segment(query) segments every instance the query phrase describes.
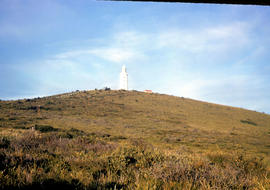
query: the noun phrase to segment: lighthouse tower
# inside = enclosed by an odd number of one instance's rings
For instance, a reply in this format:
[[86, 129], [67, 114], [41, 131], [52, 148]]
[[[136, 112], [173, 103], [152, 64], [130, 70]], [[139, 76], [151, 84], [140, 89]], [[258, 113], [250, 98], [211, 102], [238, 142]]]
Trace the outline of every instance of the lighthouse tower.
[[120, 89], [127, 90], [128, 90], [128, 74], [127, 74], [125, 65], [123, 65], [122, 68], [122, 70], [120, 74]]

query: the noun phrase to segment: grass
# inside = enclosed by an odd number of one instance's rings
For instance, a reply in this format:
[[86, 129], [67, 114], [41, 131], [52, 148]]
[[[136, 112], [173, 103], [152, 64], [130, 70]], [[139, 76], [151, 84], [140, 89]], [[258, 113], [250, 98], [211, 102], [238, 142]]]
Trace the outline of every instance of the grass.
[[31, 189], [41, 188], [64, 187], [68, 189], [266, 189], [270, 188], [269, 160], [270, 150], [270, 116], [258, 112], [203, 102], [190, 99], [158, 94], [148, 94], [136, 91], [128, 91], [97, 90], [93, 91], [80, 91], [47, 97], [14, 101], [0, 101], [0, 183], [2, 189], [11, 188]]

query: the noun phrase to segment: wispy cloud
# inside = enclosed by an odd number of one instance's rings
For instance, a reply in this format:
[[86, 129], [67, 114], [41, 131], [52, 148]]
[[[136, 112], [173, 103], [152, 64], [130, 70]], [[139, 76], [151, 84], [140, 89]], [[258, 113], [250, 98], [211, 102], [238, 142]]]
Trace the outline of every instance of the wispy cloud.
[[232, 50], [236, 48], [240, 48], [248, 44], [250, 40], [249, 39], [250, 26], [246, 23], [235, 22], [237, 23], [232, 23], [225, 25], [218, 25], [207, 27], [201, 28], [198, 30], [189, 30], [178, 28], [180, 29], [167, 30], [160, 33], [157, 37], [157, 41], [158, 47], [165, 48], [176, 48], [194, 53], [220, 53], [220, 52], [224, 53], [225, 51]]
[[58, 53], [54, 58], [63, 59], [69, 59], [81, 56], [95, 56], [110, 62], [119, 63], [125, 63], [137, 60], [145, 60], [149, 58], [149, 52], [157, 54], [161, 52], [161, 56], [165, 56], [169, 54], [178, 54], [178, 52], [187, 52], [195, 54], [205, 55], [207, 57], [215, 57], [216, 54], [225, 54], [231, 51], [235, 51], [251, 44], [249, 32], [253, 27], [243, 22], [235, 22], [225, 25], [218, 25], [202, 27], [199, 31], [193, 29], [175, 28], [163, 29], [156, 32], [142, 32], [133, 30], [129, 31], [113, 32], [111, 36], [108, 36], [102, 40], [98, 38], [96, 41], [103, 45], [95, 45], [91, 44], [91, 46]]
[[138, 52], [135, 50], [128, 49], [114, 48], [100, 48], [102, 49], [97, 49], [91, 50], [91, 54], [95, 55], [96, 56], [100, 57], [108, 61], [109, 61], [117, 63], [122, 63], [129, 62], [137, 58], [137, 57], [141, 57], [140, 52]]
[[137, 50], [120, 48], [116, 47], [109, 48], [105, 47], [101, 47], [101, 48], [86, 49], [70, 51], [60, 53], [54, 56], [57, 59], [67, 59], [77, 58], [81, 56], [95, 56], [103, 59], [110, 62], [118, 63], [122, 63], [130, 62], [142, 56]]

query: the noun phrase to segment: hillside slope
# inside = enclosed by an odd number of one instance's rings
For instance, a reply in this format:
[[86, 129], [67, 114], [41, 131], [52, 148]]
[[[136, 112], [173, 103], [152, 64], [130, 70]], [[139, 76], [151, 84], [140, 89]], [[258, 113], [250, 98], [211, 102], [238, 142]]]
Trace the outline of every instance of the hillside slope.
[[[0, 126], [17, 128], [24, 127], [29, 128], [37, 124], [41, 124], [50, 125], [57, 128], [76, 128], [88, 132], [96, 132], [116, 136], [143, 138], [152, 143], [157, 144], [162, 146], [167, 145], [178, 148], [184, 146], [193, 150], [200, 150], [219, 147], [230, 150], [242, 150], [253, 153], [261, 153], [266, 155], [270, 155], [270, 115], [248, 110], [198, 101], [190, 99], [158, 94], [151, 94], [135, 91], [97, 91], [90, 91], [76, 92], [42, 98], [14, 101], [1, 101], [0, 122]], [[40, 105], [40, 111], [37, 109]]]
[[90, 91], [81, 91], [40, 98], [11, 101], [0, 101], [0, 184], [4, 184], [0, 188], [45, 188], [50, 188], [54, 185], [65, 185], [71, 189], [108, 189], [112, 188], [121, 189], [252, 189], [270, 188], [270, 173], [268, 168], [270, 164], [270, 115], [248, 110], [198, 101], [186, 98], [154, 93], [150, 94], [136, 91], [94, 90]]

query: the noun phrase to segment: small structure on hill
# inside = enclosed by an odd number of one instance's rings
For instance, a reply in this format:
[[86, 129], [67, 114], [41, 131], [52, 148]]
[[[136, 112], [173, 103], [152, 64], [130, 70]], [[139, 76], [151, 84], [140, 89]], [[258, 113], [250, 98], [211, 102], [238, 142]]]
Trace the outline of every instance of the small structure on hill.
[[144, 90], [145, 93], [153, 93], [152, 90]]
[[122, 68], [122, 70], [120, 74], [120, 91], [121, 89], [124, 90], [128, 90], [128, 74], [127, 74], [125, 65], [123, 65]]

